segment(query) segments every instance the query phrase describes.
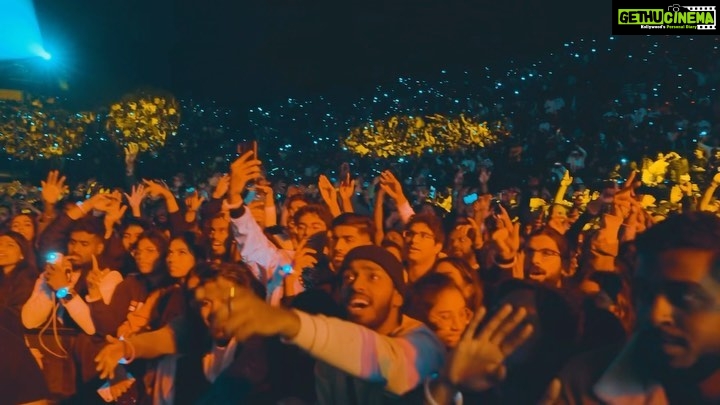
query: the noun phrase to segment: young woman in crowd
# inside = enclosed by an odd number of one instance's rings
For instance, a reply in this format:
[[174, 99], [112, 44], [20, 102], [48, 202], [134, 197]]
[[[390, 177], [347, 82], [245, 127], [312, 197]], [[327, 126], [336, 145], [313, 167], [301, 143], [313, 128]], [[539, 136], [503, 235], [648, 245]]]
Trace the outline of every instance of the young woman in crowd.
[[37, 278], [39, 274], [34, 261], [33, 249], [30, 243], [22, 234], [12, 231], [0, 233], [0, 324], [20, 337], [23, 329], [20, 319], [20, 311], [32, 293]]
[[460, 289], [468, 303], [470, 308], [474, 310], [482, 306], [484, 296], [483, 295], [484, 290], [477, 271], [473, 271], [469, 264], [465, 260], [458, 258], [447, 257], [438, 260], [429, 274], [442, 274], [446, 275], [452, 279]]
[[421, 321], [430, 327], [448, 350], [452, 350], [458, 343], [473, 315], [472, 304], [467, 300], [461, 287], [448, 275], [439, 273], [429, 273], [413, 283], [405, 299], [406, 315]]

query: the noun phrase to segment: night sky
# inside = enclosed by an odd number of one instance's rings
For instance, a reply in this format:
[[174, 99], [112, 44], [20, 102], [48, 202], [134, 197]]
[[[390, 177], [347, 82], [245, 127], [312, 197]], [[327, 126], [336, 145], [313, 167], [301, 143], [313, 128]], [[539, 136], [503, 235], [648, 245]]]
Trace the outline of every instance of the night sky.
[[610, 2], [583, 3], [581, 11], [576, 2], [545, 2], [512, 0], [489, 3], [484, 1], [407, 1], [193, 0], [112, 0], [100, 2], [93, 0], [34, 0], [46, 44], [71, 81], [71, 98], [87, 104], [105, 103], [137, 88], [146, 86], [167, 89], [181, 97], [192, 97], [240, 107], [281, 98], [322, 94], [351, 97], [358, 93], [365, 93], [375, 85], [394, 80], [399, 76], [432, 77], [442, 69], [471, 71], [504, 63], [511, 59], [528, 60], [559, 48], [564, 40], [605, 37], [611, 34]]

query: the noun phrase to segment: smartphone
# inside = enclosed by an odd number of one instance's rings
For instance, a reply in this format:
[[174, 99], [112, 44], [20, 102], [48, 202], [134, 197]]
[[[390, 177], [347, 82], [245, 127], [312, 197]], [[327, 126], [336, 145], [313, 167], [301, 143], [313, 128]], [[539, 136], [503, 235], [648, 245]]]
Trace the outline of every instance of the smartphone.
[[258, 194], [255, 188], [251, 188], [246, 195], [244, 199], [244, 205], [248, 205], [254, 201], [255, 201]]
[[477, 193], [473, 193], [463, 197], [463, 201], [466, 205], [470, 205], [477, 201], [478, 199], [478, 195]]
[[497, 199], [493, 199], [491, 202], [491, 212], [497, 215], [498, 215], [502, 214], [502, 208], [501, 201]]
[[63, 259], [63, 254], [58, 252], [51, 252], [47, 254], [46, 259], [46, 263], [51, 264], [53, 265], [62, 263]]
[[237, 152], [240, 157], [249, 151], [253, 151], [253, 157], [257, 159], [257, 141], [245, 141], [247, 142], [242, 142], [238, 144], [237, 145]]

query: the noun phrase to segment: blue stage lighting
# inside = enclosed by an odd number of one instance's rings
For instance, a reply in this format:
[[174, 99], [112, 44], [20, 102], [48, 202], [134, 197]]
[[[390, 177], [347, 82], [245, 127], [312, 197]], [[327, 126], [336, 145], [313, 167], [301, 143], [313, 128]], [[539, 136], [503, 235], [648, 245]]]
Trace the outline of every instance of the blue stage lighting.
[[52, 57], [44, 48], [42, 37], [32, 0], [3, 0], [0, 4], [0, 46], [0, 60], [7, 60], [39, 57], [48, 60]]

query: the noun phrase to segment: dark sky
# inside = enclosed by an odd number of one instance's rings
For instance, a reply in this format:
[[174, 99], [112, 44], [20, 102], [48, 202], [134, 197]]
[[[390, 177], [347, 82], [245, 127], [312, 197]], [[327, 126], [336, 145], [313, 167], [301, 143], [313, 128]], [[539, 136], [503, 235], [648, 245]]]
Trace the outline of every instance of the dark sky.
[[46, 45], [69, 74], [73, 96], [89, 103], [105, 102], [141, 86], [169, 89], [178, 95], [217, 100], [225, 104], [244, 105], [285, 97], [317, 94], [352, 95], [402, 75], [427, 76], [445, 69], [477, 69], [502, 63], [510, 58], [525, 60], [559, 48], [564, 40], [610, 36], [610, 3], [597, 1], [579, 7], [570, 1], [552, 2], [508, 0], [499, 2], [438, 0], [395, 1], [225, 0], [64, 0], [35, 0]]

